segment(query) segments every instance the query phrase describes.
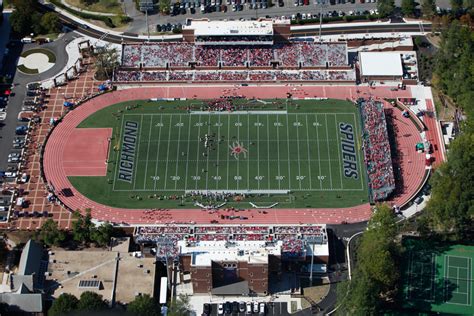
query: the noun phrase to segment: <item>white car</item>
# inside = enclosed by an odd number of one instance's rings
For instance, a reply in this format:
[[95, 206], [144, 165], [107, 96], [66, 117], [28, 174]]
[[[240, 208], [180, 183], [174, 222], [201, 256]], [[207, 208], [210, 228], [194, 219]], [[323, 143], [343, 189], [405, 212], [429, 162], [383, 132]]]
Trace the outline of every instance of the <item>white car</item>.
[[256, 303], [253, 303], [253, 311], [254, 313], [258, 313], [259, 312], [258, 303], [254, 302]]
[[8, 156], [8, 158], [16, 157], [20, 157], [20, 153], [10, 153]]
[[5, 172], [5, 177], [8, 178], [13, 178], [17, 177], [17, 172]]
[[20, 161], [20, 158], [18, 157], [9, 157], [8, 160], [9, 163], [16, 163]]
[[29, 175], [25, 173], [23, 173], [20, 180], [20, 183], [24, 183], [28, 182], [29, 179]]
[[218, 312], [217, 310], [218, 315], [222, 315], [224, 314], [224, 310], [223, 303], [219, 303], [218, 306]]
[[264, 304], [263, 302], [259, 304], [259, 314], [261, 315], [265, 315], [265, 302]]

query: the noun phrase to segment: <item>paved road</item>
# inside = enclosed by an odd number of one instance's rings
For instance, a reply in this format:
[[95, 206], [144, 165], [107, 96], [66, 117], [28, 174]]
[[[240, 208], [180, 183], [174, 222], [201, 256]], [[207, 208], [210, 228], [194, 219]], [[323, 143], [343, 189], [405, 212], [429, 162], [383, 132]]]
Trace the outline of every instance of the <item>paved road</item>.
[[[18, 113], [21, 111], [23, 101], [25, 97], [26, 88], [26, 84], [30, 82], [44, 80], [49, 78], [60, 72], [64, 68], [67, 63], [67, 54], [65, 50], [66, 44], [79, 35], [74, 33], [67, 33], [60, 40], [40, 46], [49, 49], [55, 53], [56, 57], [56, 62], [54, 66], [46, 72], [36, 75], [27, 75], [17, 71], [16, 67], [18, 58], [21, 52], [37, 46], [36, 44], [30, 44], [24, 45], [17, 41], [14, 46], [10, 48], [10, 52], [5, 62], [1, 71], [2, 75], [9, 74], [14, 78], [13, 82], [14, 86], [12, 91], [14, 95], [10, 97], [7, 109], [7, 117], [0, 129], [0, 170], [4, 170], [8, 166], [7, 157], [10, 152], [20, 152], [12, 149], [12, 142], [15, 137], [15, 128], [20, 125], [26, 123], [22, 123], [17, 120]], [[2, 34], [0, 36], [9, 36], [9, 34]]]

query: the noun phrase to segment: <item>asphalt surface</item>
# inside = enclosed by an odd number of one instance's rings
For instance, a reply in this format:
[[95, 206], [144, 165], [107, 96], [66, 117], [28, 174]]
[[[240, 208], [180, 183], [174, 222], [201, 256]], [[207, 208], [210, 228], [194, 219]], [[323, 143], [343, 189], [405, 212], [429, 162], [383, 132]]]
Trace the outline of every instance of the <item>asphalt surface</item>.
[[[267, 303], [266, 306], [266, 311], [265, 315], [270, 316], [282, 316], [291, 315], [287, 313], [288, 308], [286, 302], [274, 302], [272, 303]], [[213, 315], [218, 315], [218, 304], [211, 304], [211, 314], [209, 315], [215, 316]], [[235, 312], [237, 313], [226, 314], [224, 315], [240, 316], [244, 316], [249, 315], [244, 312]], [[252, 313], [252, 315], [264, 315], [262, 314], [256, 313]]]
[[[11, 152], [19, 152], [22, 150], [13, 149], [12, 144], [14, 138], [16, 137], [15, 132], [16, 127], [20, 125], [26, 125], [27, 123], [18, 121], [17, 117], [21, 110], [26, 93], [26, 84], [32, 82], [44, 80], [52, 77], [60, 72], [67, 65], [67, 54], [65, 48], [66, 44], [74, 38], [80, 35], [72, 33], [67, 33], [60, 39], [54, 42], [42, 45], [41, 48], [46, 48], [54, 52], [56, 56], [56, 62], [54, 66], [46, 72], [36, 75], [27, 75], [17, 71], [16, 66], [21, 52], [39, 46], [36, 44], [28, 44], [24, 45], [18, 41], [11, 41], [8, 55], [4, 58], [3, 66], [1, 70], [2, 76], [7, 74], [13, 77], [13, 95], [9, 97], [8, 105], [6, 109], [7, 115], [6, 120], [1, 122], [0, 131], [0, 170], [5, 170], [8, 166], [12, 165], [7, 162], [8, 156]], [[9, 34], [1, 33], [0, 36], [3, 39], [9, 37]]]

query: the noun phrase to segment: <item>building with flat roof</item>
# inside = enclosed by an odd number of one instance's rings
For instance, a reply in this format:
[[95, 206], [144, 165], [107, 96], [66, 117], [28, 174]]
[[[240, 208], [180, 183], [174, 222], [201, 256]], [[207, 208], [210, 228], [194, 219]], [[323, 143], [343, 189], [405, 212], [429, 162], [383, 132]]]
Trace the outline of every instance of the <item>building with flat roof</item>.
[[401, 81], [403, 77], [403, 73], [402, 60], [399, 52], [362, 52], [359, 54], [360, 68], [360, 74], [362, 83], [363, 82], [384, 80], [391, 81]]
[[269, 282], [272, 277], [279, 278], [282, 272], [282, 264], [292, 262], [310, 263], [327, 265], [329, 258], [329, 252], [326, 225], [297, 225], [291, 226], [273, 225], [158, 225], [154, 226], [139, 227], [135, 232], [135, 240], [145, 248], [152, 248], [151, 252], [159, 261], [179, 263], [180, 279], [190, 281], [193, 293], [211, 293], [215, 295], [245, 295], [254, 294], [265, 295], [269, 293]]
[[251, 21], [217, 21], [206, 19], [188, 19], [186, 25], [183, 25], [183, 38], [188, 42], [192, 42], [198, 45], [272, 45], [276, 36], [277, 41], [283, 39], [287, 40], [290, 33], [290, 21], [281, 21], [277, 22], [267, 19], [262, 19]]

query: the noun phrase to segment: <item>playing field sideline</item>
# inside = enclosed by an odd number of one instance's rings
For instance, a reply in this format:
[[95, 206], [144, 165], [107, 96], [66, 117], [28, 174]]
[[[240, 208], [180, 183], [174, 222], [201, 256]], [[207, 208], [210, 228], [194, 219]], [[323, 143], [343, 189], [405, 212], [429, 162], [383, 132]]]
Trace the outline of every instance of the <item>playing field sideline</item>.
[[402, 268], [403, 286], [403, 297], [404, 307], [421, 311], [428, 311], [467, 315], [474, 315], [473, 301], [474, 297], [473, 263], [474, 259], [474, 247], [461, 245], [446, 246], [438, 245], [413, 239], [404, 239], [404, 245], [407, 249], [407, 254]]
[[[318, 206], [326, 203], [307, 194], [317, 194], [321, 197], [337, 198], [343, 206], [357, 205], [367, 201], [367, 189], [363, 156], [360, 146], [360, 119], [356, 106], [346, 101], [328, 100], [294, 101], [288, 104], [285, 100], [249, 104], [248, 110], [214, 112], [184, 109], [189, 106], [199, 108], [202, 101], [134, 102], [112, 106], [99, 112], [82, 123], [80, 127], [113, 127], [114, 131], [107, 175], [106, 196], [119, 198], [133, 194], [181, 194], [185, 192], [218, 192], [246, 194], [285, 194], [266, 200], [278, 202], [285, 208], [295, 201], [288, 197], [287, 192], [306, 194], [305, 202], [300, 201], [300, 206]], [[86, 186], [98, 189], [100, 178], [86, 178], [74, 177], [70, 179], [80, 191], [87, 190]], [[354, 161], [348, 161], [347, 151], [353, 151]]]

